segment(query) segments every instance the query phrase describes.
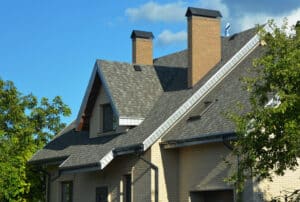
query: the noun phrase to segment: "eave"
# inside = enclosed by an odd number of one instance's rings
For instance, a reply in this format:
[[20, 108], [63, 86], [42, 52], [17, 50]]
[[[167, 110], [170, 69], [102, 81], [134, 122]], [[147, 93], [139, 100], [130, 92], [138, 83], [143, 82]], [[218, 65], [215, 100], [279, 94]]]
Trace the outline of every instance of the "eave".
[[236, 138], [236, 134], [233, 132], [229, 132], [227, 133], [223, 133], [209, 134], [203, 135], [196, 137], [183, 139], [177, 140], [171, 140], [160, 143], [163, 147], [165, 149], [169, 149], [185, 147], [190, 146], [199, 145], [204, 144], [221, 142], [235, 140]]

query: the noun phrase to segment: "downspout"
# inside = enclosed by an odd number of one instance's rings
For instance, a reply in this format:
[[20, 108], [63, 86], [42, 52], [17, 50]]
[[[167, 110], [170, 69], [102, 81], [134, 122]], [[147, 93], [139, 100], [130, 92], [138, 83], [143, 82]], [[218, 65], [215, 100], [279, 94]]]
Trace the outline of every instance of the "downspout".
[[139, 160], [140, 159], [150, 166], [150, 168], [154, 170], [155, 174], [155, 202], [158, 202], [158, 192], [159, 194], [158, 189], [159, 189], [158, 186], [158, 167], [154, 164], [147, 160], [142, 157], [140, 156], [142, 155], [138, 155]]

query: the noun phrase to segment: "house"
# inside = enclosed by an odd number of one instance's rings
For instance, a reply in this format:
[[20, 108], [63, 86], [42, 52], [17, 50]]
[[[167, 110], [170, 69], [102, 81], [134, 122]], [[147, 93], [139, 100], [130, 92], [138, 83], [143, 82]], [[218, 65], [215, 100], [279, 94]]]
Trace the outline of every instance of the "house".
[[[47, 199], [52, 202], [76, 201], [106, 202], [153, 201], [157, 202], [236, 201], [234, 185], [223, 182], [232, 171], [223, 160], [225, 159], [237, 165], [237, 158], [233, 156], [229, 142], [235, 137], [235, 128], [233, 123], [223, 115], [229, 110], [234, 110], [237, 102], [249, 107], [247, 92], [243, 90], [240, 78], [249, 75], [247, 68], [251, 67], [253, 59], [259, 57], [262, 53], [259, 37], [254, 28], [226, 37], [221, 36], [220, 23], [222, 17], [220, 11], [189, 7], [186, 13], [188, 28], [188, 49], [153, 59], [152, 47], [153, 33], [135, 30], [131, 33], [132, 45], [132, 64], [126, 63], [97, 60], [94, 67], [76, 120], [63, 130], [50, 142], [33, 156], [29, 163], [43, 166], [47, 174]], [[261, 201], [283, 193], [281, 191], [299, 187], [295, 179], [300, 178], [300, 170], [289, 172], [283, 177], [274, 178], [274, 183], [249, 181], [243, 194], [244, 201]]]

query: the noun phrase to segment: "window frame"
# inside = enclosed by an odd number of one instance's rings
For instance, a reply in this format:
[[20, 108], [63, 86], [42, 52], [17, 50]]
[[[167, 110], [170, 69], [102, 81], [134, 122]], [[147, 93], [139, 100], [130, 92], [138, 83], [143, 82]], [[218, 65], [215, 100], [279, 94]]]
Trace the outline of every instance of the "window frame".
[[[73, 181], [62, 181], [61, 184], [61, 201], [64, 202], [72, 202], [73, 200]], [[69, 187], [68, 193], [65, 193], [64, 188], [67, 184]], [[68, 194], [69, 196], [69, 200], [65, 200], [65, 198], [66, 198], [64, 194]]]
[[[100, 112], [102, 116], [102, 132], [110, 132], [115, 130], [115, 118], [114, 113], [112, 107], [110, 103], [106, 103], [108, 104], [103, 104], [102, 103]], [[110, 121], [110, 123], [108, 126], [107, 123], [109, 121]], [[111, 115], [108, 115], [108, 111], [109, 113]], [[109, 117], [109, 120], [106, 120], [108, 119]]]

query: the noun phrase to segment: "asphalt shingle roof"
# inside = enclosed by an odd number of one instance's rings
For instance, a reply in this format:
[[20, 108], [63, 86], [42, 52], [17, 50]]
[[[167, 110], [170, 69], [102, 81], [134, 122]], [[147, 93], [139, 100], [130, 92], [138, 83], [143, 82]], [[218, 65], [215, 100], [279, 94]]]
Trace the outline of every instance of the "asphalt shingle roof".
[[[126, 133], [109, 136], [102, 136], [94, 138], [89, 138], [88, 132], [75, 132], [74, 128], [74, 124], [72, 124], [32, 157], [30, 162], [34, 163], [45, 162], [56, 160], [65, 160], [60, 166], [62, 168], [72, 168], [80, 166], [95, 165], [111, 150], [130, 146], [140, 144], [158, 127], [181, 105], [236, 53], [244, 44], [248, 42], [255, 33], [255, 29], [251, 29], [235, 35], [222, 38], [222, 60], [202, 79], [192, 88], [186, 88], [186, 78], [187, 50], [155, 59], [154, 66], [141, 66], [142, 71], [135, 71], [133, 65], [125, 63], [114, 62], [110, 62], [102, 60], [97, 60], [97, 64], [105, 78], [113, 100], [121, 116], [145, 117], [145, 120], [137, 127], [130, 129]], [[222, 116], [222, 113], [237, 101], [246, 103], [247, 95], [241, 90], [239, 78], [246, 74], [245, 67], [250, 67], [252, 59], [260, 54], [258, 49], [251, 54], [212, 91], [205, 97], [204, 101], [210, 101], [213, 103], [205, 113], [203, 113], [200, 119], [192, 121], [186, 121], [190, 116], [201, 113], [205, 107], [203, 102], [187, 115], [171, 130], [163, 137], [163, 141], [167, 141], [184, 139], [221, 132], [227, 132], [235, 130], [233, 124]], [[177, 61], [181, 67], [176, 66]]]
[[97, 60], [97, 65], [100, 69], [106, 79], [109, 91], [119, 113], [120, 117], [144, 118], [151, 109], [156, 101], [161, 95], [163, 91], [160, 81], [155, 70], [152, 66], [146, 65], [140, 65], [141, 71], [137, 71], [134, 69], [134, 65], [126, 63], [103, 61], [105, 60]]

